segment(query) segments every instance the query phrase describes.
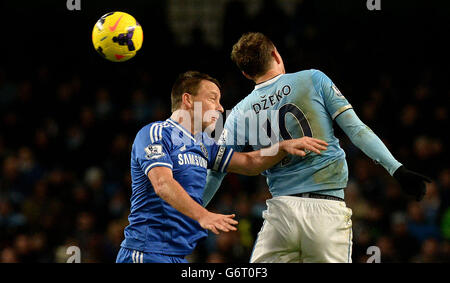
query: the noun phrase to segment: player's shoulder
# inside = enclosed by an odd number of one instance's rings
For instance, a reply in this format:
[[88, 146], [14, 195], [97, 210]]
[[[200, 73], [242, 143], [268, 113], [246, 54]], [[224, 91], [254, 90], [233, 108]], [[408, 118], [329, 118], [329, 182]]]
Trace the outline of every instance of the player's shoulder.
[[305, 81], [309, 82], [318, 92], [325, 84], [326, 86], [331, 80], [323, 71], [316, 69], [311, 69], [302, 71], [296, 73], [296, 75], [300, 77], [299, 81]]
[[155, 121], [148, 124], [142, 127], [138, 132], [136, 136], [136, 139], [141, 139], [148, 140], [153, 143], [165, 138], [169, 137], [172, 130], [174, 126], [166, 120], [167, 121]]
[[285, 74], [278, 80], [277, 84], [279, 85], [283, 85], [287, 84], [292, 85], [318, 85], [326, 76], [322, 71], [315, 69], [304, 69], [306, 70], [301, 70], [296, 72], [288, 73]]
[[314, 80], [321, 79], [324, 77], [326, 77], [326, 75], [323, 71], [316, 69], [306, 69], [308, 70], [303, 70], [293, 73], [285, 74], [286, 78], [295, 77], [297, 80], [298, 78], [303, 79], [310, 79]]
[[302, 70], [295, 72], [291, 73], [287, 73], [283, 76], [286, 77], [294, 77], [292, 76], [301, 77], [307, 77], [312, 75], [317, 70], [313, 69], [305, 69], [307, 70]]

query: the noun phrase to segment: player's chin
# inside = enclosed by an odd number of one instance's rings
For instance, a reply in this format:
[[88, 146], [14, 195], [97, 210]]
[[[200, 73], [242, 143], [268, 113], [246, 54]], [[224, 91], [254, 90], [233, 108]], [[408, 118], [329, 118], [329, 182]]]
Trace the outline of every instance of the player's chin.
[[210, 130], [214, 130], [216, 125], [217, 120], [216, 118], [212, 118], [209, 122], [204, 122], [203, 125], [203, 131], [207, 131], [208, 129]]

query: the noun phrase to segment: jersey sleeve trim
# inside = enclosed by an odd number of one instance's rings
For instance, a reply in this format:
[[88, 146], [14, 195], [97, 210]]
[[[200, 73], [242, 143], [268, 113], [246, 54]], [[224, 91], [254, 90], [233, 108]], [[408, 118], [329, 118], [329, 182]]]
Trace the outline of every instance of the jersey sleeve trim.
[[352, 109], [352, 105], [349, 104], [341, 107], [336, 111], [332, 114], [332, 118], [333, 120], [339, 115], [345, 111], [349, 109]]
[[220, 172], [225, 172], [225, 170], [228, 166], [229, 163], [231, 159], [232, 154], [233, 156], [234, 150], [231, 148], [230, 148], [227, 156], [221, 168]]
[[151, 143], [154, 143], [162, 139], [162, 125], [154, 123], [150, 128], [149, 135], [150, 133], [150, 139]]
[[147, 175], [150, 169], [154, 167], [167, 167], [171, 169], [173, 169], [173, 168], [172, 164], [163, 162], [157, 162], [153, 163], [146, 167], [145, 171], [145, 175]]
[[217, 154], [215, 160], [212, 170], [217, 171], [218, 171], [220, 164], [223, 158], [226, 151], [226, 147], [224, 146], [219, 146], [219, 149]]

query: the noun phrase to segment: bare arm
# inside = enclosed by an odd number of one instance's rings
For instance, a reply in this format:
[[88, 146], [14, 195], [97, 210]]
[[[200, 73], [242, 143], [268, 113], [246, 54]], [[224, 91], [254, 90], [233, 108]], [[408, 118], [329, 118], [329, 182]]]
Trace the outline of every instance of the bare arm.
[[190, 197], [188, 193], [183, 188], [173, 177], [171, 169], [164, 167], [154, 167], [148, 172], [148, 176], [154, 188], [156, 194], [178, 211], [191, 218], [199, 222], [202, 228], [210, 230], [216, 234], [219, 234], [219, 230], [226, 232], [237, 230], [233, 225], [239, 223], [233, 219], [235, 215], [225, 215], [213, 213], [210, 212]]
[[298, 139], [286, 140], [276, 144], [268, 148], [250, 152], [243, 153], [235, 152], [226, 171], [246, 175], [257, 175], [278, 163], [289, 154], [292, 154], [302, 156], [306, 155], [305, 149], [319, 154], [321, 154], [320, 150], [326, 150], [327, 143], [321, 140], [309, 137], [303, 137]]

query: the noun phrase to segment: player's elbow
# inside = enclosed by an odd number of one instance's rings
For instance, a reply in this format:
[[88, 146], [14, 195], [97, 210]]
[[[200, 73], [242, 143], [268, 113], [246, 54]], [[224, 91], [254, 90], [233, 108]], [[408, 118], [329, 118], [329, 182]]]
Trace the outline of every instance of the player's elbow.
[[164, 176], [159, 176], [153, 180], [152, 183], [155, 193], [162, 198], [166, 195], [168, 187], [168, 183], [171, 181]]
[[260, 165], [257, 163], [258, 159], [250, 154], [248, 153], [243, 153], [237, 164], [236, 173], [243, 175], [250, 176], [254, 176], [258, 175], [263, 171], [259, 169]]
[[370, 141], [377, 137], [374, 133], [369, 127], [364, 124], [362, 124], [356, 126], [352, 128], [352, 130], [348, 135], [353, 144], [354, 144], [359, 148], [363, 147], [364, 146]]

